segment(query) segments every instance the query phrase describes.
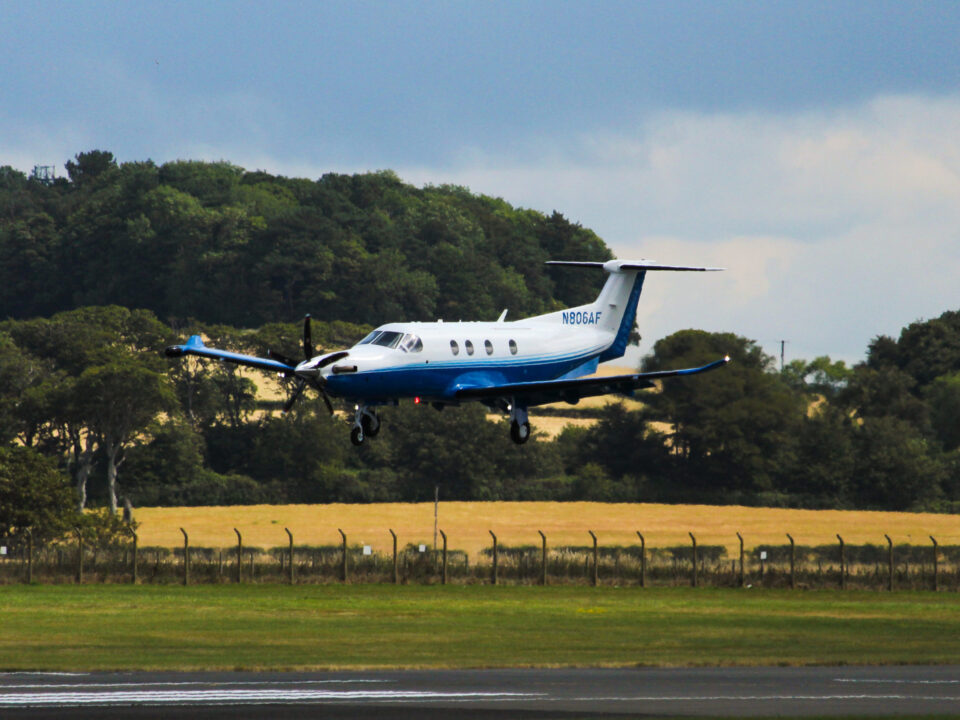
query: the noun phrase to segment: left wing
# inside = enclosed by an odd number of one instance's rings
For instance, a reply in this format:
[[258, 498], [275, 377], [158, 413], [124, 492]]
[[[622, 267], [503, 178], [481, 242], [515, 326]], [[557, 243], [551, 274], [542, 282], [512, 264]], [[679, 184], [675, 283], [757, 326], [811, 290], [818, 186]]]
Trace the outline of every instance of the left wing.
[[455, 398], [462, 399], [514, 398], [517, 403], [529, 406], [558, 402], [575, 402], [581, 398], [616, 393], [631, 396], [634, 390], [651, 387], [656, 379], [702, 373], [724, 366], [731, 359], [727, 356], [702, 367], [603, 377], [512, 383], [483, 387], [466, 388], [456, 391]]
[[220, 360], [231, 363], [253, 367], [264, 370], [292, 374], [296, 368], [295, 364], [290, 364], [271, 359], [252, 356], [206, 347], [199, 335], [193, 335], [188, 339], [187, 344], [170, 346], [164, 350], [167, 357], [180, 357], [186, 355], [192, 355]]

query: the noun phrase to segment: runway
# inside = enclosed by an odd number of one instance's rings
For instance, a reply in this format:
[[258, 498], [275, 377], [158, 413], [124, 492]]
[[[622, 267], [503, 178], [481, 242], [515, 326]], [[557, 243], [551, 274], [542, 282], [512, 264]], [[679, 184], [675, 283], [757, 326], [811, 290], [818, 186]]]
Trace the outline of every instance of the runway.
[[692, 716], [823, 716], [960, 714], [960, 665], [875, 667], [613, 669], [546, 669], [284, 673], [0, 673], [0, 718], [188, 718], [193, 719], [298, 717], [303, 718], [370, 718], [375, 719], [456, 717], [460, 720], [499, 717], [522, 718]]

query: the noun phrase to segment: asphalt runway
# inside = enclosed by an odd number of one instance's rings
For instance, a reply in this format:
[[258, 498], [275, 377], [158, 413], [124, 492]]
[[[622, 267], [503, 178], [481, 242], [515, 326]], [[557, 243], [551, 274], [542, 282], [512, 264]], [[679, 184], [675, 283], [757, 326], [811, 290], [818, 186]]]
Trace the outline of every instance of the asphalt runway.
[[885, 666], [877, 667], [610, 669], [546, 669], [281, 673], [0, 673], [0, 718], [180, 718], [193, 720], [275, 718], [426, 719], [452, 717], [463, 720], [503, 717], [513, 718], [722, 716], [729, 717], [765, 716], [960, 715], [960, 666]]

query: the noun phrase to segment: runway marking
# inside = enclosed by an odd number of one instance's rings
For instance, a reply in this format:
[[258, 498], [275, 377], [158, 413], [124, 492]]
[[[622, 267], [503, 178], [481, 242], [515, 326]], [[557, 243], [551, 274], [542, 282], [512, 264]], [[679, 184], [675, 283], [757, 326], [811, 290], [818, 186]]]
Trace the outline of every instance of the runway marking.
[[946, 684], [960, 684], [960, 679], [942, 680], [918, 679], [876, 679], [854, 678], [835, 678], [833, 682], [856, 683], [885, 684], [927, 684], [931, 685]]
[[212, 686], [246, 686], [255, 687], [333, 684], [359, 684], [392, 683], [397, 681], [385, 679], [345, 679], [341, 680], [299, 680], [277, 681], [232, 681], [224, 682], [212, 680], [208, 681], [172, 681], [99, 683], [40, 683], [0, 684], [0, 692], [7, 689], [70, 688], [101, 688], [134, 687], [138, 688], [153, 687]]
[[83, 692], [12, 693], [0, 696], [0, 707], [33, 707], [107, 705], [137, 703], [150, 705], [226, 703], [230, 704], [249, 703], [276, 703], [380, 701], [385, 702], [482, 700], [525, 699], [542, 698], [537, 693], [485, 692], [453, 692], [378, 690], [360, 691], [292, 690], [205, 690], [183, 691], [135, 691]]

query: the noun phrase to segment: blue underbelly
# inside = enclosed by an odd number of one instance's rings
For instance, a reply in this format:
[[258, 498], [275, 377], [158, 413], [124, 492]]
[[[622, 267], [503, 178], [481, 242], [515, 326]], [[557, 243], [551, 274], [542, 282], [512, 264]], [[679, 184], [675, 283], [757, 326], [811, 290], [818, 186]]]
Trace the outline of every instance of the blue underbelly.
[[557, 378], [584, 364], [590, 356], [579, 355], [555, 360], [520, 363], [502, 363], [490, 362], [421, 364], [340, 375], [329, 376], [326, 388], [331, 395], [357, 400], [381, 401], [390, 399], [420, 397], [427, 400], [432, 399], [449, 400], [458, 387], [485, 387], [509, 383], [543, 381]]

